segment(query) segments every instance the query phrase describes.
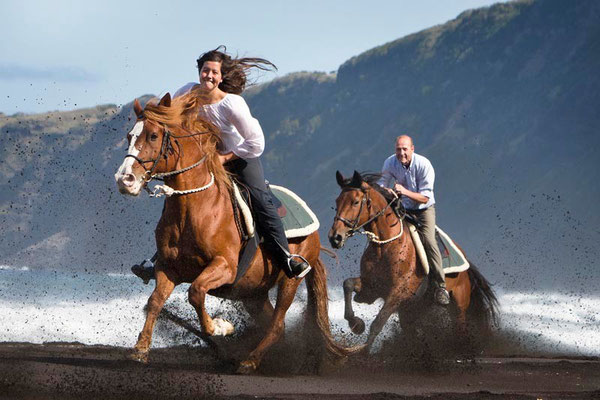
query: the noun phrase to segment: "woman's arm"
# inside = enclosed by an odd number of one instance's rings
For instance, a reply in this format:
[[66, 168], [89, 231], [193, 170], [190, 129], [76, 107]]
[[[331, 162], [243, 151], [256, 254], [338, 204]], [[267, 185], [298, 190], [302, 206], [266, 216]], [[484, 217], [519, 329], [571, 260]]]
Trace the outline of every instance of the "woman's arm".
[[230, 102], [231, 106], [229, 111], [229, 120], [235, 127], [244, 140], [237, 148], [233, 150], [236, 157], [243, 158], [254, 158], [258, 157], [263, 153], [265, 145], [264, 135], [261, 127], [257, 119], [252, 116], [248, 107], [244, 99], [240, 96], [231, 96]]

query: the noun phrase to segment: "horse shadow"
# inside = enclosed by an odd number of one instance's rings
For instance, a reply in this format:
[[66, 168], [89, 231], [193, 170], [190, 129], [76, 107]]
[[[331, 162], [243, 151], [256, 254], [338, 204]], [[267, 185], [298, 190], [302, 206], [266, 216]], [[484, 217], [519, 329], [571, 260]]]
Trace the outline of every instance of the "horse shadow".
[[[177, 345], [180, 353], [186, 353], [186, 362], [200, 366], [204, 371], [225, 374], [235, 374], [240, 362], [264, 337], [266, 329], [252, 319], [240, 302], [232, 302], [228, 306], [233, 308], [227, 312], [227, 317], [237, 328], [232, 336], [221, 336], [207, 337], [201, 333], [197, 320], [187, 307], [172, 304], [164, 308], [159, 316], [156, 327], [156, 334], [166, 342], [175, 343], [187, 343], [183, 345]], [[306, 312], [299, 320], [288, 322], [282, 340], [273, 345], [273, 351], [266, 354], [260, 368], [261, 374], [270, 376], [319, 375], [339, 364], [327, 353], [318, 328]], [[162, 359], [152, 357], [152, 352], [149, 361], [161, 362]]]

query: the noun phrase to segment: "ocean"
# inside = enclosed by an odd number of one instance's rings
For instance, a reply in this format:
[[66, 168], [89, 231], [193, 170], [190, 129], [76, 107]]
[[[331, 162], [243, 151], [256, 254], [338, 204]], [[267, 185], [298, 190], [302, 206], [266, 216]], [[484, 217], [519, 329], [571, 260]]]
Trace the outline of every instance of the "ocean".
[[[91, 272], [71, 273], [0, 266], [0, 342], [78, 342], [83, 344], [133, 347], [145, 320], [143, 308], [154, 287], [153, 283], [145, 285], [136, 277], [130, 274], [98, 274]], [[509, 337], [527, 351], [568, 356], [600, 356], [600, 296], [583, 295], [570, 292], [511, 292], [495, 287], [501, 307], [499, 333]], [[167, 321], [157, 324], [152, 347], [166, 347], [180, 345], [203, 345], [196, 337]], [[344, 301], [340, 284], [329, 289], [329, 313], [335, 337], [349, 332], [343, 316]], [[211, 315], [221, 315], [237, 324], [248, 317], [235, 303], [207, 296], [207, 309]], [[166, 304], [169, 309], [199, 326], [193, 308], [187, 302], [188, 284], [178, 286]], [[297, 322], [305, 306], [306, 295], [303, 284], [286, 318], [286, 324], [291, 325]], [[383, 304], [380, 300], [371, 305], [354, 305], [355, 313], [369, 325]], [[375, 345], [375, 352], [384, 339], [399, 329], [397, 318], [391, 317]], [[355, 338], [358, 344], [366, 338], [364, 334]]]

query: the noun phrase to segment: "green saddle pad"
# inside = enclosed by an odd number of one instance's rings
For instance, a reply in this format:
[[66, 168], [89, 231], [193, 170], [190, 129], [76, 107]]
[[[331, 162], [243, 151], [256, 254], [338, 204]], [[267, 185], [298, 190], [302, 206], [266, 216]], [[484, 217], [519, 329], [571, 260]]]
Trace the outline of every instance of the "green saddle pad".
[[438, 227], [436, 225], [436, 236], [442, 259], [442, 264], [444, 271], [446, 274], [450, 273], [461, 272], [469, 268], [469, 263], [466, 258], [447, 234]]
[[273, 193], [286, 209], [285, 214], [282, 218], [282, 221], [286, 235], [286, 237], [290, 238], [307, 236], [315, 231], [319, 228], [319, 222], [317, 217], [303, 200], [297, 195], [289, 189], [271, 184], [269, 187]]

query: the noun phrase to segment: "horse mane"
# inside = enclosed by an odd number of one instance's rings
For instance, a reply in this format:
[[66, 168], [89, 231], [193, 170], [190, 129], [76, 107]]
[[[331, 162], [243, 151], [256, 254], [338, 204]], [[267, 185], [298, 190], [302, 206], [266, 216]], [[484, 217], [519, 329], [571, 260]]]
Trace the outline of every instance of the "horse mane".
[[182, 129], [186, 132], [185, 135], [198, 134], [189, 138], [195, 140], [207, 157], [206, 161], [208, 168], [215, 176], [215, 182], [219, 188], [223, 187], [232, 188], [232, 184], [229, 174], [222, 165], [218, 157], [217, 147], [221, 140], [220, 131], [211, 123], [203, 119], [198, 116], [198, 111], [201, 106], [197, 97], [188, 93], [173, 99], [170, 106], [159, 105], [158, 99], [153, 99], [148, 102], [144, 109], [144, 115], [147, 119], [164, 124], [171, 129]]
[[[366, 183], [373, 189], [379, 193], [385, 198], [387, 202], [394, 200], [395, 198], [378, 184], [378, 181], [381, 179], [382, 175], [381, 173], [367, 172], [360, 172], [359, 174], [362, 180]], [[344, 187], [355, 188], [360, 188], [355, 186], [353, 176], [348, 178], [344, 178], [344, 182], [343, 180]]]

